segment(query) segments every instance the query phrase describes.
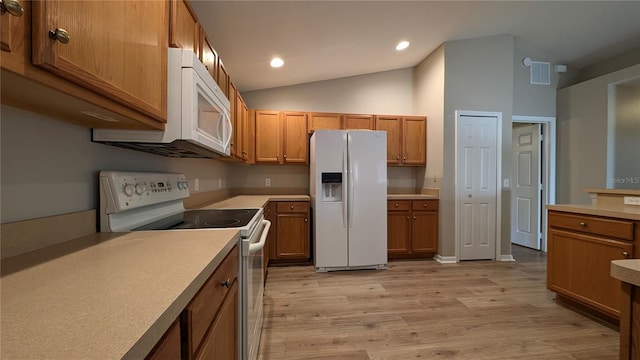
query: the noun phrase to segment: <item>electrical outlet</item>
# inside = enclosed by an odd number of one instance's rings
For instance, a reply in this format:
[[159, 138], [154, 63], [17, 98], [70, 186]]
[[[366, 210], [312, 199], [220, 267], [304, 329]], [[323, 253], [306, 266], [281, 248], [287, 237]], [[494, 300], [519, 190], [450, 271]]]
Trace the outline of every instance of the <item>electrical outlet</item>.
[[194, 180], [194, 191], [199, 191], [199, 180], [200, 179], [196, 178]]
[[218, 180], [218, 187], [221, 188], [222, 188], [222, 180], [220, 177]]
[[503, 179], [503, 188], [509, 188], [510, 184], [510, 182], [508, 178], [507, 179]]
[[635, 205], [640, 206], [640, 197], [625, 196], [624, 199], [624, 204], [627, 205]]
[[271, 185], [271, 179], [269, 178], [265, 178], [265, 185], [266, 187], [270, 187]]

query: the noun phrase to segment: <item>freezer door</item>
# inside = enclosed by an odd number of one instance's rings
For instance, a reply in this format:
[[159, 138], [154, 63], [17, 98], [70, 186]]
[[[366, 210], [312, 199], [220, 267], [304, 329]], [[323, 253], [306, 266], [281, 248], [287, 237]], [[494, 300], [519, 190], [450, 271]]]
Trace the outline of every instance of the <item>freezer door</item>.
[[386, 206], [387, 192], [386, 134], [384, 131], [348, 131], [348, 171], [349, 175], [348, 188], [348, 226], [349, 230], [348, 239], [349, 266], [354, 267], [383, 264], [387, 264], [387, 210]]
[[[348, 180], [346, 175], [347, 163], [347, 132], [338, 130], [316, 130], [311, 139], [311, 175], [313, 179], [309, 182], [314, 187], [312, 199], [314, 227], [314, 255], [316, 268], [344, 267], [348, 265], [347, 227], [346, 204]], [[336, 193], [331, 196], [323, 196], [322, 173], [342, 173], [342, 180], [340, 201], [336, 201]]]

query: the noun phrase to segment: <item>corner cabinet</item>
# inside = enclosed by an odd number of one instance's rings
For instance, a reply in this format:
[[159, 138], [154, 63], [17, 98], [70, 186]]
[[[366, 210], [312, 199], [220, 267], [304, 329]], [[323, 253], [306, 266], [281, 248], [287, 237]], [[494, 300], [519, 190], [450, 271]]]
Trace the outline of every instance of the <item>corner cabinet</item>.
[[286, 112], [259, 110], [254, 110], [253, 115], [255, 126], [255, 162], [265, 164], [308, 164], [308, 146], [307, 123], [306, 113], [301, 112]]
[[634, 228], [638, 225], [630, 220], [555, 211], [549, 210], [548, 215], [548, 247], [547, 270], [547, 288], [556, 292], [558, 298], [591, 310], [605, 319], [614, 322], [619, 322], [622, 294], [620, 281], [610, 276], [611, 261], [634, 257]]
[[397, 258], [408, 258], [431, 257], [437, 252], [438, 234], [438, 216], [439, 200], [435, 199], [421, 200], [387, 200], [388, 218], [387, 238], [388, 244], [388, 256], [390, 259]]
[[424, 166], [426, 163], [426, 117], [414, 116], [389, 116], [377, 115], [375, 118], [375, 130], [387, 131], [387, 164], [391, 166]]
[[70, 81], [162, 121], [166, 119], [168, 8], [167, 2], [149, 1], [33, 1], [32, 48], [33, 63]]

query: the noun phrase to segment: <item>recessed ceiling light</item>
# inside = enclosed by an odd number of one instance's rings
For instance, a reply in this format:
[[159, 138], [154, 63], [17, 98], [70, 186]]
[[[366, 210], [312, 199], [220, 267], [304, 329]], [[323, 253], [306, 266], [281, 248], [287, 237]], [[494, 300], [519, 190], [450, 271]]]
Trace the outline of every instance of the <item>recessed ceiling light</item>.
[[272, 59], [270, 63], [271, 67], [278, 68], [283, 66], [284, 65], [284, 61], [280, 58], [276, 57]]
[[406, 49], [410, 44], [408, 41], [401, 41], [396, 45], [395, 49], [399, 51]]

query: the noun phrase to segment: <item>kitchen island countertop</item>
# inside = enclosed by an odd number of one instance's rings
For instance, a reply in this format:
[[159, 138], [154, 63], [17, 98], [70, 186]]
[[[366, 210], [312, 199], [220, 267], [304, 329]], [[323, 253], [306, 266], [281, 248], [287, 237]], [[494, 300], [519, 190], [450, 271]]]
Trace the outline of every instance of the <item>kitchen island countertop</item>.
[[617, 279], [630, 284], [640, 287], [640, 259], [625, 259], [623, 260], [616, 260], [612, 261], [611, 266], [611, 276]]
[[550, 210], [583, 214], [588, 215], [611, 217], [633, 220], [640, 220], [640, 206], [624, 205], [602, 205], [580, 204], [559, 204], [557, 205], [547, 205], [546, 208]]

